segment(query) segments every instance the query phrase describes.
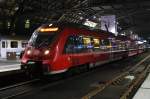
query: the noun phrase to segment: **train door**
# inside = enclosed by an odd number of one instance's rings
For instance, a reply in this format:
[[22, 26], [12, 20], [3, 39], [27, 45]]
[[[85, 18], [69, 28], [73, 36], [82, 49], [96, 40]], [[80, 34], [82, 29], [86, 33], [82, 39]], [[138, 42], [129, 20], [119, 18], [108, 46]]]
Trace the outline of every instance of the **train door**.
[[[89, 43], [90, 38], [81, 36], [73, 35], [71, 36], [69, 36], [67, 42], [65, 46], [65, 53], [68, 53], [69, 56], [73, 66], [75, 66], [87, 63], [91, 60], [92, 53], [89, 51], [92, 50], [91, 45]], [[85, 41], [86, 42], [83, 42], [83, 38]], [[87, 44], [84, 44], [85, 43]]]
[[65, 50], [64, 50], [67, 56], [68, 57], [69, 57], [70, 62], [71, 60], [71, 65], [73, 65], [73, 66], [78, 64], [79, 62], [78, 58], [77, 60], [76, 50], [75, 43], [76, 37], [73, 35], [72, 35], [68, 37], [65, 45]]
[[110, 50], [110, 60], [113, 60], [114, 56], [113, 50], [114, 51], [115, 51], [116, 43], [115, 42], [115, 38], [109, 38]]
[[1, 53], [1, 58], [6, 58], [7, 54], [6, 56], [6, 40], [2, 40], [1, 43], [1, 51], [0, 49]]
[[110, 42], [108, 38], [105, 38], [101, 40], [102, 46], [102, 50], [104, 55], [103, 56], [103, 57], [105, 61], [107, 60], [108, 62], [111, 58], [112, 57], [111, 50]]
[[83, 40], [82, 42], [83, 38], [84, 37], [75, 35], [73, 36], [72, 37], [73, 42], [72, 40], [73, 44], [73, 50], [72, 48], [73, 53], [71, 57], [72, 64], [75, 66], [80, 65], [82, 62], [83, 64], [84, 59], [85, 60], [84, 56], [86, 56], [81, 54], [83, 51]]
[[[97, 64], [101, 62], [101, 60], [102, 62], [104, 57], [101, 57], [105, 55], [105, 54], [101, 52], [103, 52], [102, 49], [104, 48], [102, 44], [100, 44], [101, 42], [99, 38], [93, 37], [93, 43], [94, 49], [93, 47], [94, 51], [94, 54], [93, 55], [95, 64]], [[104, 60], [105, 60], [105, 59], [104, 58]]]
[[109, 43], [105, 46], [107, 46], [108, 56], [108, 58], [109, 56], [108, 61], [111, 61], [113, 57], [112, 51], [111, 40], [110, 41], [111, 38], [106, 39], [109, 40], [107, 42]]

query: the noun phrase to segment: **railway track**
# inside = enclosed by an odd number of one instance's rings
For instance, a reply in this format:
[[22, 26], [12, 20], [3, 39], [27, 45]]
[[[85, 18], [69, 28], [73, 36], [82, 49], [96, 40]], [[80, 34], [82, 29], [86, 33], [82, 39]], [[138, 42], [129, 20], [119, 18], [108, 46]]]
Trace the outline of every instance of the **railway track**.
[[[78, 76], [68, 78], [66, 79], [57, 80], [49, 81], [43, 81], [38, 79], [32, 80], [34, 81], [29, 81], [22, 83], [10, 86], [3, 88], [0, 89], [0, 99], [11, 99], [16, 97], [19, 96], [23, 95], [27, 93], [31, 93], [34, 92], [34, 93], [38, 90], [46, 88], [52, 86], [56, 85], [63, 82], [66, 82], [66, 80], [73, 79], [76, 77], [80, 76], [80, 75], [76, 75]], [[97, 87], [97, 88], [91, 92], [90, 92], [86, 95], [81, 98], [84, 99], [89, 99], [93, 97], [97, 94], [104, 90], [110, 85], [119, 85], [120, 82], [124, 80], [122, 79], [126, 77], [129, 75], [133, 75], [134, 73], [135, 72], [138, 74], [143, 73], [137, 70], [135, 71], [135, 68], [139, 67], [140, 68], [143, 63], [144, 65], [148, 62], [144, 62], [148, 60], [150, 56], [145, 58], [134, 66], [129, 70], [129, 67], [130, 67], [132, 66], [128, 66], [124, 69], [126, 70], [120, 75], [119, 75], [113, 79], [108, 81], [105, 83], [101, 83], [100, 81], [96, 87]], [[127, 94], [127, 91], [125, 91], [120, 95], [120, 99], [124, 99], [125, 95], [127, 95], [126, 97], [128, 97], [129, 94]], [[95, 71], [91, 71], [86, 73], [80, 74], [83, 75], [85, 75], [89, 73], [93, 72]], [[146, 73], [148, 69], [145, 67], [146, 68], [142, 68], [142, 71], [146, 70]], [[130, 90], [132, 88], [129, 88], [130, 86], [129, 84], [128, 87]], [[126, 72], [124, 72], [126, 71], [128, 70], [130, 71]], [[121, 98], [122, 97], [124, 98]]]
[[24, 94], [39, 90], [47, 87], [50, 86], [57, 85], [55, 84], [61, 83], [65, 81], [65, 79], [62, 79], [62, 77], [58, 75], [54, 76], [56, 75], [52, 76], [49, 76], [52, 78], [48, 79], [50, 78], [42, 79], [34, 79], [29, 81], [23, 82], [16, 84], [1, 88], [0, 89], [0, 99], [11, 99]]
[[28, 81], [16, 84], [1, 88], [0, 89], [0, 99], [9, 99], [16, 96], [23, 94], [30, 91], [32, 89], [30, 88], [29, 87], [29, 86], [35, 84], [39, 81], [41, 80], [39, 79], [35, 79]]
[[95, 96], [99, 94], [107, 88], [112, 85], [116, 86], [120, 86], [120, 83], [124, 81], [125, 80], [127, 79], [125, 78], [132, 77], [132, 81], [130, 82], [126, 85], [126, 89], [120, 94], [120, 99], [127, 99], [132, 95], [133, 95], [132, 91], [136, 89], [137, 89], [137, 88], [143, 81], [150, 69], [150, 55], [148, 56], [141, 61], [139, 62], [127, 71], [124, 72], [112, 79], [107, 81], [104, 83], [99, 82], [95, 87], [96, 87], [95, 89], [89, 92], [80, 99], [94, 99]]
[[68, 78], [68, 76], [65, 76], [67, 77], [63, 79], [63, 76], [59, 75], [54, 76], [56, 75], [50, 77], [53, 77], [50, 79], [45, 79], [47, 80], [43, 79], [35, 79], [28, 81], [12, 85], [6, 87], [0, 88], [0, 99], [11, 99], [24, 94], [32, 92], [36, 92], [38, 90], [46, 88], [50, 86], [53, 86], [63, 82], [65, 82], [66, 79], [71, 79], [73, 78]]
[[0, 91], [2, 91], [6, 90], [17, 87], [29, 84], [40, 80], [41, 79], [35, 79], [28, 81], [19, 83], [17, 84], [11, 85], [6, 87], [0, 88]]

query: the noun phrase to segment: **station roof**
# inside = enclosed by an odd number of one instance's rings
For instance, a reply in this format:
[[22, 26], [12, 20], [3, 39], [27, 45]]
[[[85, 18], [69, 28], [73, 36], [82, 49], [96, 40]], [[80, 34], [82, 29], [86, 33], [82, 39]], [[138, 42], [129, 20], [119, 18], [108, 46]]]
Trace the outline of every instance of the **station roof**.
[[119, 32], [126, 30], [132, 30], [137, 33], [143, 36], [144, 37], [150, 37], [150, 27], [149, 29], [150, 23], [150, 1], [148, 0], [0, 0], [0, 32], [4, 27], [5, 29], [5, 24], [1, 24], [4, 22], [9, 20], [11, 22], [10, 27], [11, 28], [15, 27], [14, 25], [19, 19], [22, 20], [28, 19], [32, 20], [32, 25], [37, 26], [43, 23], [47, 23], [53, 21], [64, 20], [72, 22], [80, 23], [84, 20], [88, 19], [92, 20], [96, 22], [100, 21], [98, 17], [105, 15], [116, 15], [117, 19], [118, 25], [120, 28]]

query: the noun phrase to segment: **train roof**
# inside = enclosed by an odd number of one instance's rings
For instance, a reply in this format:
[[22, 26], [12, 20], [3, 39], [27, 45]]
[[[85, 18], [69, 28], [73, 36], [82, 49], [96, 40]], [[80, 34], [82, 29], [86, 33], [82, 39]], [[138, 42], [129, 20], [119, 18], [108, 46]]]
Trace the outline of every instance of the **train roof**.
[[43, 24], [42, 27], [46, 27], [50, 25], [51, 24], [52, 24], [52, 27], [60, 27], [62, 29], [68, 27], [68, 28], [81, 29], [85, 30], [99, 33], [106, 36], [114, 37], [119, 40], [128, 40], [132, 41], [133, 40], [128, 37], [123, 35], [118, 35], [116, 36], [112, 33], [108, 31], [106, 31], [99, 29], [94, 29], [84, 25], [75, 23], [61, 22], [52, 22], [52, 23]]
[[99, 33], [100, 32], [101, 33], [105, 33], [106, 35], [115, 36], [113, 33], [99, 29], [94, 29], [84, 25], [75, 23], [61, 22], [53, 22], [48, 24], [47, 22], [47, 24], [43, 24], [42, 27], [45, 27], [50, 25], [51, 23], [52, 25], [52, 27], [56, 27], [56, 26], [61, 28], [70, 27], [71, 28], [84, 29], [89, 31], [93, 31]]

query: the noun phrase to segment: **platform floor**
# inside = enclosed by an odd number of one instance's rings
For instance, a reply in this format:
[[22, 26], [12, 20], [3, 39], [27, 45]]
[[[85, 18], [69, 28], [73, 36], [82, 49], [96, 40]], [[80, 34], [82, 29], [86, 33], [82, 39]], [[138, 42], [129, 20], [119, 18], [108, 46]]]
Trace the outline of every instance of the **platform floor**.
[[150, 99], [150, 73], [148, 76], [141, 86], [138, 90], [136, 94], [134, 95], [133, 99]]
[[20, 69], [20, 60], [12, 60], [0, 59], [0, 73], [9, 71], [18, 70]]

